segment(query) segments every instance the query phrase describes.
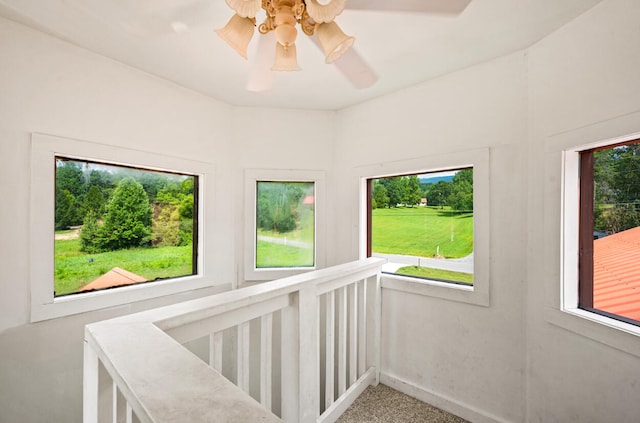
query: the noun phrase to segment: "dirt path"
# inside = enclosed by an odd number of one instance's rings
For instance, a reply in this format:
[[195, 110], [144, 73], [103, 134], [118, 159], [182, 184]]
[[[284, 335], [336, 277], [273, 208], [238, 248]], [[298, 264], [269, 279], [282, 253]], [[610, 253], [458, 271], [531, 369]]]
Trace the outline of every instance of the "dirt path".
[[78, 226], [77, 228], [73, 228], [70, 232], [61, 233], [59, 234], [55, 234], [55, 240], [64, 240], [77, 239], [79, 236], [80, 229]]

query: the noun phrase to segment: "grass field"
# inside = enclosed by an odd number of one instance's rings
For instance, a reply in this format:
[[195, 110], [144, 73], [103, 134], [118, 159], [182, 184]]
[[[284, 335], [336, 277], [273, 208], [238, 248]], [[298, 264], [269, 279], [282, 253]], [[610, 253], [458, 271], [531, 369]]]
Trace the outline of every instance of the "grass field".
[[[260, 240], [257, 241], [256, 262], [256, 268], [299, 267], [310, 267], [314, 266], [314, 217], [313, 213], [304, 213], [302, 216], [302, 222], [299, 222], [298, 229], [284, 233], [259, 229], [257, 235], [262, 237], [273, 238], [283, 242], [283, 243]], [[294, 243], [307, 244], [308, 247], [288, 245], [283, 244], [285, 241], [293, 241]]]
[[465, 213], [461, 214], [437, 207], [415, 207], [411, 208], [399, 207], [395, 208], [376, 209], [372, 210], [372, 250], [378, 253], [411, 255], [423, 257], [434, 257], [438, 255], [447, 258], [462, 258], [473, 252], [473, 213]]
[[149, 280], [188, 275], [192, 273], [192, 246], [148, 248], [139, 248], [94, 254], [88, 254], [80, 251], [80, 240], [76, 239], [60, 240], [55, 240], [54, 266], [55, 270], [54, 283], [54, 288], [56, 295], [61, 295], [76, 292], [82, 287], [115, 267], [119, 267], [144, 277]]
[[261, 268], [288, 267], [310, 267], [314, 265], [314, 252], [313, 248], [305, 248], [263, 241], [259, 240], [257, 244], [256, 267]]
[[473, 274], [424, 267], [412, 266], [406, 266], [398, 269], [395, 273], [397, 274], [445, 281], [451, 281], [463, 283], [471, 285], [473, 284]]

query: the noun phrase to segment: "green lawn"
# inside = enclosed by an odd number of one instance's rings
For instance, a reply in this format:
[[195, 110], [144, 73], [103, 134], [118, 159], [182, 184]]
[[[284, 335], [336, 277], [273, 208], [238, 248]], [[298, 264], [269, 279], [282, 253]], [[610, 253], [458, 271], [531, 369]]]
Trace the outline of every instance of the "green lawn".
[[414, 266], [406, 266], [398, 269], [395, 273], [400, 275], [415, 276], [423, 278], [464, 283], [471, 285], [473, 284], [473, 274], [438, 269]]
[[54, 282], [54, 288], [56, 295], [66, 294], [76, 292], [82, 287], [115, 267], [119, 267], [144, 277], [149, 280], [188, 275], [192, 273], [192, 246], [147, 248], [139, 248], [94, 254], [80, 252], [80, 239], [55, 240], [54, 267], [55, 271]]
[[258, 240], [257, 244], [256, 267], [261, 268], [288, 267], [312, 267], [314, 264], [314, 252], [313, 248], [304, 248], [263, 241]]
[[271, 242], [263, 240], [257, 240], [256, 263], [256, 268], [289, 267], [310, 267], [314, 266], [314, 219], [313, 213], [303, 213], [297, 229], [293, 231], [282, 233], [272, 231], [258, 230], [258, 236], [274, 238], [283, 242], [290, 241], [308, 244], [308, 248], [297, 246], [287, 245], [276, 242]]
[[447, 207], [443, 210], [438, 207], [399, 207], [395, 208], [376, 209], [372, 210], [372, 250], [378, 253], [411, 255], [425, 257], [434, 257], [438, 254], [446, 258], [460, 258], [468, 255], [473, 252], [473, 213], [461, 213], [452, 212]]

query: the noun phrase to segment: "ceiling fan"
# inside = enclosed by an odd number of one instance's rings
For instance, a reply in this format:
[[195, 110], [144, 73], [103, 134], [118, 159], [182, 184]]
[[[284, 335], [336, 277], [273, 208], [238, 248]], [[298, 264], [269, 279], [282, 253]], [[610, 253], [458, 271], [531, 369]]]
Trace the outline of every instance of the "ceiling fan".
[[[357, 88], [371, 87], [377, 80], [376, 73], [353, 47], [356, 37], [344, 34], [336, 21], [343, 10], [375, 11], [445, 15], [458, 15], [467, 7], [471, 0], [225, 0], [233, 14], [226, 25], [215, 32], [244, 58], [248, 58], [247, 48], [257, 28], [260, 37], [256, 54], [253, 58], [247, 88], [251, 91], [266, 91], [272, 87], [275, 76], [273, 71], [299, 70], [295, 43], [299, 29], [317, 45], [325, 56], [325, 61], [332, 64]], [[207, 24], [213, 19], [212, 3], [223, 0], [114, 0], [107, 2], [100, 0], [65, 0], [112, 22], [117, 22], [126, 32], [146, 38], [187, 31], [195, 27]]]
[[[262, 36], [256, 60], [250, 75], [247, 87], [250, 91], [262, 91], [270, 89], [273, 82], [273, 75], [268, 71], [294, 71], [300, 69], [297, 61], [296, 40], [298, 34], [297, 25], [324, 52], [326, 64], [335, 64], [340, 72], [357, 88], [366, 88], [376, 83], [377, 77], [375, 73], [352, 47], [355, 41], [354, 37], [345, 34], [334, 20], [345, 9], [375, 10], [393, 12], [457, 14], [464, 10], [471, 0], [226, 0], [227, 4], [235, 13], [224, 27], [215, 32], [243, 57], [247, 59], [247, 48], [254, 34], [256, 26]], [[275, 59], [268, 53], [269, 49], [273, 50], [275, 45]], [[263, 23], [258, 23], [259, 13], [264, 17]], [[274, 63], [269, 67], [269, 60]]]

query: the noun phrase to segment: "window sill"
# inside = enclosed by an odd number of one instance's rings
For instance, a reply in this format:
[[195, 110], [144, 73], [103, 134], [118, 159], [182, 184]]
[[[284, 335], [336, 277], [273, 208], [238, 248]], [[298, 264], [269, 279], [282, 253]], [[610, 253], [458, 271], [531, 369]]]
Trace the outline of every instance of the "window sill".
[[488, 307], [490, 305], [490, 301], [488, 293], [480, 292], [472, 286], [467, 286], [437, 281], [416, 278], [391, 274], [382, 274], [381, 281], [382, 288], [408, 293], [476, 305]]
[[51, 319], [88, 312], [101, 309], [129, 304], [134, 302], [152, 299], [169, 295], [173, 295], [213, 286], [212, 282], [200, 276], [188, 276], [164, 281], [158, 281], [119, 287], [115, 289], [99, 290], [54, 298], [52, 302], [32, 305], [31, 316], [31, 321], [34, 322]]
[[550, 323], [556, 326], [633, 355], [640, 358], [640, 327], [636, 326], [594, 313], [575, 308], [561, 310], [553, 308], [548, 308], [545, 312], [545, 319]]

